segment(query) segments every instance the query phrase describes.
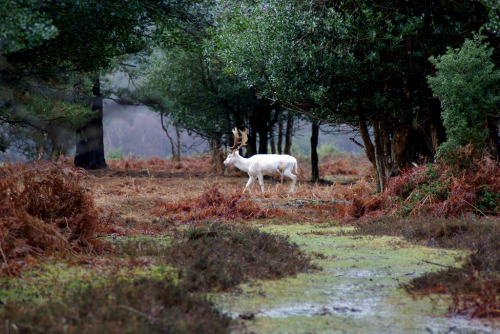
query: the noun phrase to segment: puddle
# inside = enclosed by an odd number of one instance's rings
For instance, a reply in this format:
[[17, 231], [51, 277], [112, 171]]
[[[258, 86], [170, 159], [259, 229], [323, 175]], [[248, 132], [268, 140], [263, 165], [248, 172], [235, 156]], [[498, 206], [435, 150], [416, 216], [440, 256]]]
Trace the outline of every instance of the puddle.
[[[399, 284], [428, 271], [439, 270], [439, 267], [423, 262], [427, 261], [447, 265], [456, 265], [457, 252], [409, 245], [399, 242], [395, 244], [395, 238], [383, 237], [354, 238], [347, 236], [328, 236], [311, 233], [303, 233], [315, 228], [310, 226], [289, 226], [271, 226], [263, 229], [269, 232], [287, 234], [306, 251], [323, 253], [327, 258], [315, 261], [324, 270], [274, 281], [259, 281], [243, 285], [241, 292], [220, 295], [216, 297], [217, 304], [227, 313], [239, 322], [239, 326], [235, 327], [234, 332], [273, 333], [451, 333], [500, 333], [500, 323], [448, 316], [446, 301], [436, 297], [413, 299], [400, 288]], [[332, 227], [332, 235], [336, 235], [339, 229]]]

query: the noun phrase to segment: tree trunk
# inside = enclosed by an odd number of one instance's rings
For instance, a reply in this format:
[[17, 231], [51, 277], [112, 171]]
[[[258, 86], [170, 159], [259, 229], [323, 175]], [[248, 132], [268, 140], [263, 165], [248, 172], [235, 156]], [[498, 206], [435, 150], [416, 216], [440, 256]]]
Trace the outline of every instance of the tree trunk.
[[270, 140], [271, 152], [272, 154], [276, 154], [277, 152], [276, 147], [275, 136], [272, 130], [271, 131], [270, 136]]
[[319, 180], [319, 165], [318, 167], [319, 159], [317, 150], [319, 134], [319, 130], [320, 126], [318, 121], [313, 121], [312, 124], [312, 134], [310, 139], [311, 145], [311, 160], [312, 172], [311, 179], [314, 183], [315, 182]]
[[384, 142], [383, 133], [379, 121], [376, 119], [372, 119], [372, 123], [374, 136], [374, 150], [375, 154], [376, 170], [378, 182], [376, 185], [376, 192], [379, 193], [383, 191], [387, 183], [386, 173], [387, 175], [386, 167], [386, 163], [384, 153], [384, 145], [383, 140]]
[[100, 85], [99, 78], [94, 79], [93, 92], [93, 97], [89, 99], [89, 103], [91, 104], [92, 110], [96, 112], [95, 116], [85, 125], [77, 131], [76, 152], [74, 160], [74, 165], [77, 167], [81, 167], [87, 169], [99, 169], [108, 167], [105, 160], [103, 137], [103, 99], [100, 90]]
[[363, 111], [359, 111], [358, 117], [359, 123], [359, 128], [361, 137], [364, 143], [364, 147], [365, 153], [367, 157], [371, 163], [375, 172], [374, 177], [375, 187], [377, 193], [381, 192], [377, 162], [375, 151], [375, 148], [370, 137], [367, 123], [365, 115]]
[[223, 163], [224, 159], [224, 152], [220, 147], [220, 142], [216, 140], [213, 139], [210, 141], [212, 154], [213, 162], [212, 167], [215, 172], [219, 174], [224, 174], [224, 172], [225, 168]]
[[286, 126], [285, 141], [284, 154], [288, 154], [289, 155], [291, 154], [292, 142], [292, 133], [294, 120], [293, 119], [293, 115], [289, 113], [287, 120]]
[[437, 152], [440, 144], [446, 140], [446, 132], [444, 127], [440, 116], [441, 112], [441, 108], [440, 103], [438, 99], [430, 99], [429, 104], [430, 115], [429, 124], [430, 134], [432, 143], [431, 152], [434, 157]]
[[409, 126], [404, 125], [394, 126], [394, 133], [391, 144], [391, 152], [393, 164], [395, 169], [400, 170], [404, 169], [406, 167], [408, 159], [407, 158], [408, 146], [410, 134], [410, 130]]
[[267, 154], [268, 152], [268, 134], [267, 127], [264, 126], [264, 125], [259, 128], [259, 148], [258, 153], [261, 154]]
[[160, 113], [160, 119], [162, 128], [164, 131], [171, 145], [172, 158], [174, 161], [175, 157], [175, 150], [176, 152], [175, 144], [173, 139], [170, 135], [168, 131], [168, 123], [167, 125], [164, 121], [164, 114], [162, 113]]
[[[177, 161], [181, 161], [181, 139], [180, 130], [178, 126], [175, 126], [176, 133], [177, 139], [177, 146], [176, 159]], [[220, 147], [220, 145], [217, 146]]]
[[283, 122], [281, 119], [278, 124], [278, 131], [277, 148], [278, 154], [282, 154], [283, 152], [283, 146], [282, 148], [283, 140]]

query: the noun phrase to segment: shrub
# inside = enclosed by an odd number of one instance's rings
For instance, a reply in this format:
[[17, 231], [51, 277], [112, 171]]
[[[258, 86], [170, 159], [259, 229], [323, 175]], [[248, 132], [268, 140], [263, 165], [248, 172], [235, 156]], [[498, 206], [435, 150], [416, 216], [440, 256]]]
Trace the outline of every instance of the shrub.
[[65, 254], [76, 251], [89, 251], [98, 245], [97, 241], [92, 239], [99, 230], [99, 213], [90, 194], [80, 184], [82, 175], [80, 171], [64, 164], [54, 163], [19, 164], [7, 164], [0, 168], [0, 248], [4, 262], [10, 262], [10, 266], [2, 267], [2, 273], [15, 273], [16, 269], [14, 260], [18, 260], [28, 256]]
[[272, 207], [263, 208], [248, 198], [241, 194], [222, 195], [218, 189], [214, 187], [208, 190], [195, 200], [170, 203], [159, 203], [152, 213], [162, 215], [175, 222], [187, 223], [207, 220], [226, 221], [242, 221], [276, 217], [284, 214], [280, 209]]
[[424, 165], [405, 170], [389, 180], [388, 186], [381, 194], [375, 195], [353, 193], [347, 196], [348, 204], [340, 207], [337, 211], [337, 217], [350, 221], [361, 218], [369, 219], [384, 214], [395, 214], [402, 217], [414, 217], [422, 215], [427, 215], [435, 217], [457, 217], [463, 215], [498, 215], [500, 211], [500, 167], [488, 156], [479, 158], [474, 155], [473, 149], [469, 146], [457, 150], [456, 155], [461, 157], [461, 161], [467, 161], [467, 168], [463, 168], [457, 163], [451, 165], [442, 161], [435, 164]]
[[296, 274], [316, 267], [310, 264], [311, 259], [301, 251], [295, 243], [290, 243], [287, 237], [279, 235], [274, 235], [241, 225], [217, 223], [207, 223], [202, 226], [191, 228], [184, 232], [177, 235], [178, 242], [166, 251], [168, 262], [182, 269], [181, 273], [184, 283], [190, 291], [226, 290], [235, 286], [248, 278], [269, 279], [274, 279]]
[[114, 281], [103, 287], [90, 287], [81, 289], [60, 301], [53, 301], [40, 305], [33, 303], [29, 303], [22, 305], [10, 302], [5, 305], [0, 313], [0, 320], [3, 329], [11, 333], [229, 333], [230, 319], [219, 312], [206, 298], [189, 294], [185, 289], [168, 281], [159, 281], [147, 279], [132, 282], [120, 280]]
[[498, 84], [500, 77], [500, 70], [494, 70], [495, 65], [491, 58], [494, 51], [483, 42], [486, 37], [479, 34], [474, 35], [474, 39], [466, 39], [460, 49], [448, 49], [445, 55], [428, 58], [435, 66], [437, 70], [435, 77], [428, 77], [429, 84], [434, 93], [441, 101], [443, 109], [442, 116], [447, 135], [447, 141], [442, 144], [439, 149], [439, 154], [445, 157], [449, 154], [453, 155], [456, 149], [460, 146], [471, 144], [480, 149], [484, 148], [486, 143], [485, 139], [488, 134], [488, 129], [484, 126], [487, 113], [492, 113], [500, 99]]

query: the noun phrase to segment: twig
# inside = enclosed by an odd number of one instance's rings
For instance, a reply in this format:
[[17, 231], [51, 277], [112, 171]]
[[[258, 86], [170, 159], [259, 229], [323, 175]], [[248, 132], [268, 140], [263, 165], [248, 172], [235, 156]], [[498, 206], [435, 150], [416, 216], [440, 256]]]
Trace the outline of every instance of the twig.
[[356, 141], [354, 137], [349, 137], [349, 141], [350, 140], [360, 147], [360, 148], [364, 149], [365, 147], [365, 146], [357, 141]]
[[119, 307], [127, 310], [137, 314], [144, 317], [150, 321], [152, 321], [152, 318], [148, 315], [147, 314], [133, 308], [129, 306], [125, 305], [119, 305]]
[[2, 256], [4, 260], [4, 262], [7, 266], [7, 261], [6, 256], [4, 252], [0, 241], [0, 251]]
[[467, 204], [468, 204], [484, 216], [486, 217], [487, 215], [482, 211], [472, 204], [462, 198], [460, 199]]
[[459, 268], [451, 266], [439, 264], [439, 263], [432, 262], [430, 261], [423, 260], [420, 262], [422, 262], [438, 266], [447, 268], [452, 269], [459, 269]]

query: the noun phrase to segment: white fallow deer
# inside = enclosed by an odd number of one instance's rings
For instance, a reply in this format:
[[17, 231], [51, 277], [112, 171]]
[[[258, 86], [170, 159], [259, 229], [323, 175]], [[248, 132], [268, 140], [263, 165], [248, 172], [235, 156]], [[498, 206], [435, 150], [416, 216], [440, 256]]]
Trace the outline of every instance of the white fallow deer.
[[286, 176], [292, 180], [292, 184], [289, 192], [293, 194], [297, 176], [292, 173], [292, 171], [298, 172], [297, 161], [295, 158], [289, 155], [267, 154], [258, 154], [248, 158], [241, 157], [238, 150], [242, 147], [245, 146], [248, 140], [247, 135], [247, 128], [243, 133], [240, 129], [241, 137], [241, 141], [236, 127], [233, 131], [234, 137], [234, 146], [230, 148], [232, 152], [229, 155], [224, 162], [224, 166], [233, 165], [243, 171], [248, 173], [249, 179], [243, 191], [244, 193], [256, 178], [258, 177], [262, 192], [264, 194], [264, 187], [263, 176], [278, 173], [282, 176], [280, 177]]

